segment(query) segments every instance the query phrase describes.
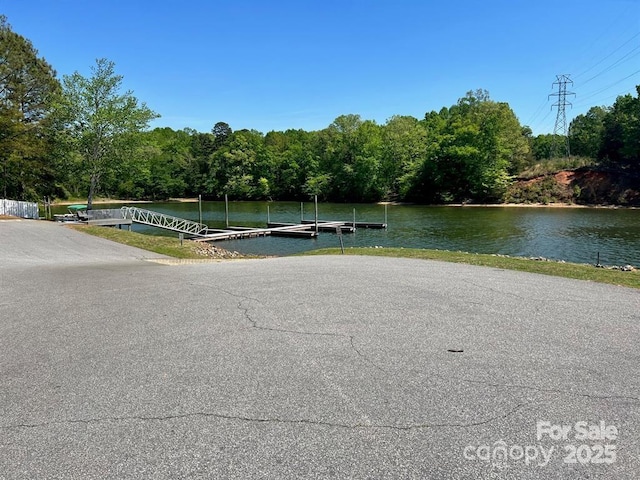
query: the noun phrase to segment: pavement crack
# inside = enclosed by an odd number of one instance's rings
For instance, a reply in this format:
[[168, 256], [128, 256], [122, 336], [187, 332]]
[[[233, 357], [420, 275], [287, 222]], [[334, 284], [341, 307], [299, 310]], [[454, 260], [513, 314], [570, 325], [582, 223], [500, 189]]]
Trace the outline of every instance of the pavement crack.
[[350, 347], [355, 353], [367, 363], [379, 370], [385, 373], [389, 373], [374, 362], [357, 348], [355, 344], [355, 335], [326, 332], [315, 332], [262, 326], [249, 314], [250, 307], [244, 305], [245, 302], [254, 301], [258, 303], [262, 303], [258, 299], [251, 297], [234, 293], [224, 290], [219, 290], [233, 297], [240, 299], [237, 305], [238, 310], [242, 312], [244, 317], [251, 326], [253, 328], [258, 330], [281, 333], [285, 333], [299, 335], [317, 336], [332, 337], [348, 339]]
[[508, 296], [522, 300], [539, 300], [534, 298], [525, 297], [514, 293], [495, 289], [487, 285], [482, 284], [478, 284], [472, 281], [467, 279], [462, 279], [463, 282], [478, 288], [487, 290], [501, 295]]
[[256, 417], [207, 412], [197, 412], [159, 416], [146, 416], [138, 415], [134, 416], [104, 417], [81, 419], [68, 419], [55, 421], [34, 423], [23, 423], [0, 426], [0, 430], [9, 430], [47, 428], [53, 426], [81, 424], [87, 425], [114, 422], [138, 421], [144, 422], [177, 420], [195, 418], [213, 418], [221, 420], [237, 421], [260, 424], [305, 425], [355, 430], [360, 429], [373, 429], [405, 431], [435, 428], [468, 428], [485, 425], [493, 422], [505, 419], [532, 402], [525, 402], [515, 406], [507, 412], [481, 420], [466, 423], [462, 422], [398, 424], [350, 423], [308, 419], [290, 419], [275, 417]]
[[640, 397], [617, 395], [601, 395], [578, 392], [573, 392], [561, 389], [545, 388], [525, 385], [511, 384], [501, 384], [480, 380], [476, 380], [464, 378], [450, 377], [445, 377], [436, 373], [436, 375], [442, 378], [455, 379], [467, 383], [479, 384], [492, 387], [510, 389], [516, 389], [529, 390], [541, 393], [553, 393], [568, 396], [581, 397], [596, 400], [624, 400], [636, 402], [640, 402]]
[[349, 337], [350, 341], [351, 349], [366, 362], [375, 368], [382, 372], [386, 374], [391, 374], [389, 372], [371, 360], [368, 356], [363, 353], [356, 347], [355, 342], [355, 336], [351, 335]]

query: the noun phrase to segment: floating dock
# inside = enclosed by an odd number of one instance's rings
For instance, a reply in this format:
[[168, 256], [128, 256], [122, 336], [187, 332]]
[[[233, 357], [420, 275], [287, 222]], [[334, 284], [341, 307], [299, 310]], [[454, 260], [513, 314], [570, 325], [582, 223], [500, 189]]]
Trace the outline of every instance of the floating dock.
[[[356, 229], [350, 224], [346, 225], [345, 222], [318, 222], [318, 232], [327, 232], [336, 233], [339, 227], [342, 233], [353, 233]], [[268, 228], [272, 228], [288, 226], [293, 226], [297, 224], [292, 223], [285, 223], [269, 222], [267, 225]], [[313, 229], [316, 222], [305, 222], [301, 224], [308, 228], [310, 225]]]
[[193, 239], [200, 242], [227, 240], [234, 240], [246, 238], [252, 238], [270, 235], [303, 238], [313, 238], [317, 236], [318, 232], [343, 233], [354, 233], [357, 228], [364, 228], [383, 229], [387, 228], [386, 223], [357, 222], [339, 221], [318, 221], [317, 223], [313, 220], [303, 220], [298, 224], [293, 223], [271, 222], [267, 222], [267, 228], [256, 228], [236, 226], [230, 226], [223, 230], [210, 231]]
[[[351, 226], [357, 228], [382, 229], [386, 229], [388, 224], [384, 223], [362, 222], [344, 222], [322, 221], [318, 220], [318, 224], [322, 224], [337, 223], [342, 224], [346, 226]], [[305, 224], [315, 224], [315, 221], [311, 220], [303, 220], [302, 223]]]
[[[229, 227], [225, 230], [205, 234], [193, 239], [195, 241], [204, 242], [226, 240], [234, 240], [248, 238], [252, 238], [270, 235], [275, 236], [283, 236], [301, 238], [315, 238], [318, 234], [315, 230], [315, 222], [312, 224], [279, 224], [276, 226], [269, 226], [265, 228], [237, 227]], [[333, 229], [334, 233], [336, 229], [334, 225]], [[318, 224], [319, 230], [321, 224]]]
[[124, 206], [119, 209], [93, 210], [88, 223], [99, 225], [113, 226], [130, 225], [134, 223], [139, 223], [173, 231], [183, 235], [187, 235], [195, 241], [203, 242], [252, 238], [268, 236], [282, 236], [300, 238], [312, 238], [317, 237], [319, 232], [328, 232], [340, 235], [344, 233], [354, 233], [357, 228], [366, 228], [383, 229], [387, 228], [385, 206], [385, 223], [356, 222], [354, 208], [354, 221], [305, 220], [301, 218], [300, 223], [270, 222], [268, 208], [266, 228], [228, 225], [228, 203], [226, 209], [226, 219], [227, 226], [223, 228], [211, 228], [206, 224], [136, 207]]

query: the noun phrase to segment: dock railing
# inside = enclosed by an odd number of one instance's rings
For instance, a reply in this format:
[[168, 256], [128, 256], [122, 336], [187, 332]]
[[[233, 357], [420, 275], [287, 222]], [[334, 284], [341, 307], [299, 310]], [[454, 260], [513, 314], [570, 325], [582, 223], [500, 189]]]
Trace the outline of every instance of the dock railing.
[[117, 209], [94, 209], [86, 211], [87, 219], [87, 223], [90, 225], [111, 226], [115, 226], [130, 225], [132, 224], [132, 220], [125, 217], [125, 212], [119, 208]]
[[97, 209], [87, 210], [87, 216], [89, 220], [117, 219], [125, 219], [124, 213], [120, 207], [116, 209]]
[[129, 219], [134, 222], [144, 224], [191, 235], [198, 236], [206, 235], [208, 229], [207, 225], [189, 220], [184, 219], [161, 213], [135, 207], [127, 206], [121, 208], [125, 219]]

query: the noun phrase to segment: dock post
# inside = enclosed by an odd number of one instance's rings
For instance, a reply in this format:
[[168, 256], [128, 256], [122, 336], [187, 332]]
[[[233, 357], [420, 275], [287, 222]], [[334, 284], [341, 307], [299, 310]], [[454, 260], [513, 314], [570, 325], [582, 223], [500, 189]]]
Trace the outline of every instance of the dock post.
[[301, 220], [301, 224], [304, 223], [304, 217], [303, 206], [304, 202], [301, 202], [300, 205]]
[[202, 224], [202, 201], [201, 194], [198, 195], [199, 211], [199, 223]]
[[353, 208], [353, 228], [355, 232], [356, 226], [356, 210], [357, 209]]
[[314, 196], [315, 210], [315, 232], [318, 233], [318, 210], [317, 195]]
[[229, 226], [229, 215], [228, 200], [228, 196], [229, 195], [225, 194], [225, 220], [227, 230]]
[[387, 218], [387, 209], [388, 205], [385, 203], [384, 208], [384, 221], [385, 227], [388, 223]]
[[270, 222], [270, 208], [268, 204], [267, 206], [267, 224], [271, 223]]

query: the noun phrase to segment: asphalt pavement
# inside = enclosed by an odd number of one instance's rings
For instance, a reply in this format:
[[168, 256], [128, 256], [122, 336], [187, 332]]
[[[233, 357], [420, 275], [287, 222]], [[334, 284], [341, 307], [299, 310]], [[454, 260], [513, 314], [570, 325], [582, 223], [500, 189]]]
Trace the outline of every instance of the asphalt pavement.
[[53, 223], [38, 221], [0, 221], [0, 479], [240, 478], [289, 479], [315, 478], [554, 479], [640, 479], [640, 292], [632, 289], [540, 275], [432, 261], [356, 256], [292, 257], [167, 265], [155, 254], [92, 237]]

